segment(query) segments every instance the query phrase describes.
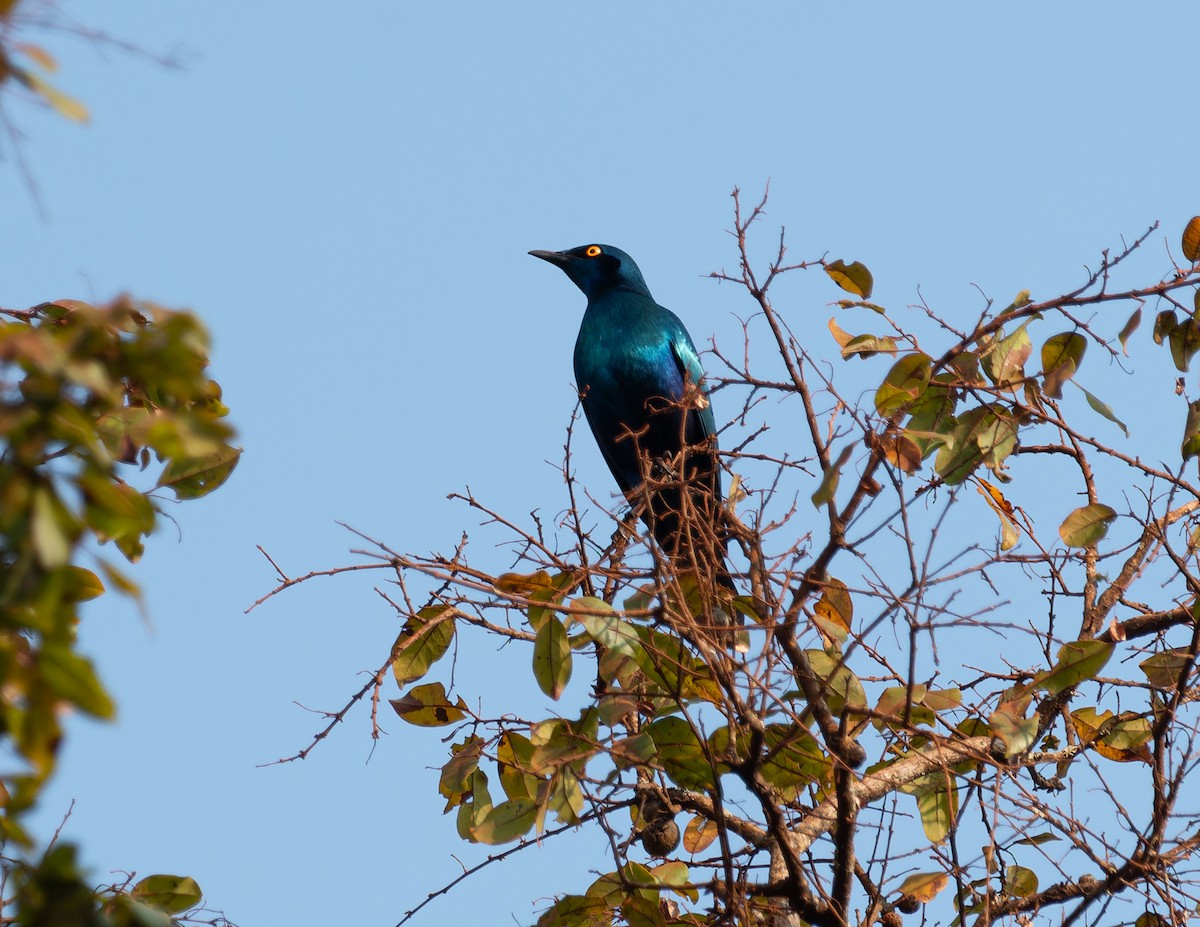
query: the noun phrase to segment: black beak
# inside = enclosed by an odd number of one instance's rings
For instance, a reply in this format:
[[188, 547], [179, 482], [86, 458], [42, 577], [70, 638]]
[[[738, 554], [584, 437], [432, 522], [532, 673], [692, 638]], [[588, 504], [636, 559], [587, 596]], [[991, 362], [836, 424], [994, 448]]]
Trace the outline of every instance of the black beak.
[[565, 253], [545, 250], [532, 250], [527, 252], [532, 256], [546, 261], [560, 267], [564, 267], [572, 261], [571, 257]]

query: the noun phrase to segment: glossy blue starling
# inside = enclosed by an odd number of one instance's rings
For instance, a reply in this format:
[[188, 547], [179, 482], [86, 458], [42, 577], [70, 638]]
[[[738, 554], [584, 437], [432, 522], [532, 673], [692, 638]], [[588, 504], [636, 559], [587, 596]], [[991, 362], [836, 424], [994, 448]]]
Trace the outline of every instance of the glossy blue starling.
[[641, 517], [676, 571], [693, 568], [700, 575], [714, 577], [726, 590], [734, 589], [724, 562], [724, 534], [720, 526], [721, 478], [716, 458], [716, 423], [704, 381], [704, 372], [693, 341], [679, 318], [654, 300], [637, 265], [628, 254], [610, 245], [591, 244], [564, 251], [531, 250], [530, 254], [560, 267], [588, 299], [574, 351], [574, 372], [586, 417], [601, 451], [620, 488], [633, 505], [642, 504]]

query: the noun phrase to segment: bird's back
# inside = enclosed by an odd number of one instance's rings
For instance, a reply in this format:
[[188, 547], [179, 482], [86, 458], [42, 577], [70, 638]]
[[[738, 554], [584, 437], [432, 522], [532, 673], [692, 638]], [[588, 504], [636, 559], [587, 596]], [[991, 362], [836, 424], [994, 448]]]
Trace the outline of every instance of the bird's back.
[[[683, 445], [700, 445], [715, 433], [715, 424], [711, 410], [699, 392], [694, 392], [691, 407], [683, 408], [688, 377], [698, 391], [698, 374], [688, 371], [681, 361], [679, 351], [696, 353], [692, 342], [679, 318], [643, 294], [616, 290], [589, 301], [575, 346], [574, 362], [577, 385], [583, 394], [584, 409], [601, 449], [622, 490], [627, 493], [642, 482], [642, 465], [638, 450], [654, 459], [677, 454]], [[640, 433], [636, 443], [628, 434]]]

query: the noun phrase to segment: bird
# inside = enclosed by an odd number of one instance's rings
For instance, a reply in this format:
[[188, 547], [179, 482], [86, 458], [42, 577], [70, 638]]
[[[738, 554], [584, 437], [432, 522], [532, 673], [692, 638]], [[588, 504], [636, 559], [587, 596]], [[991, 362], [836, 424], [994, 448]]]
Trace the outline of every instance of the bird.
[[[716, 458], [718, 431], [702, 364], [692, 338], [678, 316], [655, 301], [637, 264], [627, 253], [613, 246], [593, 243], [562, 251], [534, 250], [528, 254], [559, 267], [588, 299], [574, 349], [574, 373], [586, 418], [601, 452], [624, 496], [635, 505], [647, 499], [640, 515], [676, 572], [687, 571], [716, 581], [728, 594], [736, 591], [725, 562], [727, 538], [719, 523], [722, 498], [721, 473]], [[727, 610], [717, 618], [728, 624]]]

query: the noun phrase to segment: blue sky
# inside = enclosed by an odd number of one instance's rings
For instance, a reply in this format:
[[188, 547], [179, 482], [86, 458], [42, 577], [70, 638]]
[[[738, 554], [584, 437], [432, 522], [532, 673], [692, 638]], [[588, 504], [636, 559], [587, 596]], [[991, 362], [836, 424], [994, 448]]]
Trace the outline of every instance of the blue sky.
[[[683, 316], [697, 342], [738, 346], [745, 296], [704, 276], [734, 263], [729, 192], [736, 184], [753, 197], [771, 180], [769, 215], [757, 248], [767, 258], [776, 226], [785, 224], [794, 256], [862, 259], [875, 272], [877, 301], [901, 307], [921, 295], [948, 315], [979, 313], [982, 291], [1006, 302], [1023, 287], [1045, 296], [1078, 284], [1083, 265], [1159, 218], [1152, 268], [1192, 214], [1198, 136], [1193, 116], [1195, 8], [1191, 5], [947, 4], [403, 4], [231, 3], [177, 4], [132, 0], [104, 8], [65, 0], [65, 10], [153, 53], [179, 52], [180, 71], [59, 37], [41, 39], [63, 65], [56, 82], [92, 109], [85, 128], [19, 108], [47, 219], [41, 219], [7, 152], [0, 170], [6, 306], [62, 297], [105, 299], [121, 291], [198, 311], [214, 333], [213, 365], [247, 453], [229, 486], [204, 502], [176, 507], [134, 573], [147, 590], [150, 626], [124, 601], [97, 602], [80, 631], [121, 705], [117, 725], [76, 724], [39, 822], [46, 835], [75, 798], [67, 834], [80, 840], [99, 880], [112, 868], [190, 873], [239, 925], [393, 924], [418, 901], [486, 853], [460, 843], [437, 795], [438, 735], [393, 723], [370, 759], [369, 723], [361, 712], [302, 764], [257, 768], [305, 745], [322, 721], [292, 704], [336, 710], [384, 658], [398, 626], [367, 580], [315, 583], [243, 615], [274, 579], [256, 544], [294, 573], [350, 561], [354, 542], [337, 520], [416, 552], [446, 549], [480, 520], [445, 497], [464, 487], [516, 516], [537, 509], [552, 517], [566, 504], [557, 463], [573, 402], [570, 357], [583, 299], [563, 277], [524, 252], [605, 240], [634, 254], [657, 298]], [[581, 833], [491, 868], [429, 907], [420, 923], [531, 921], [553, 891], [584, 887], [605, 860], [602, 837]], [[832, 289], [812, 273], [786, 288], [795, 330], [824, 345]], [[612, 498], [600, 454], [581, 441], [576, 471], [598, 499]], [[510, 657], [487, 653], [465, 665], [499, 673]], [[1127, 420], [1140, 414], [1118, 387], [1109, 398]]]

